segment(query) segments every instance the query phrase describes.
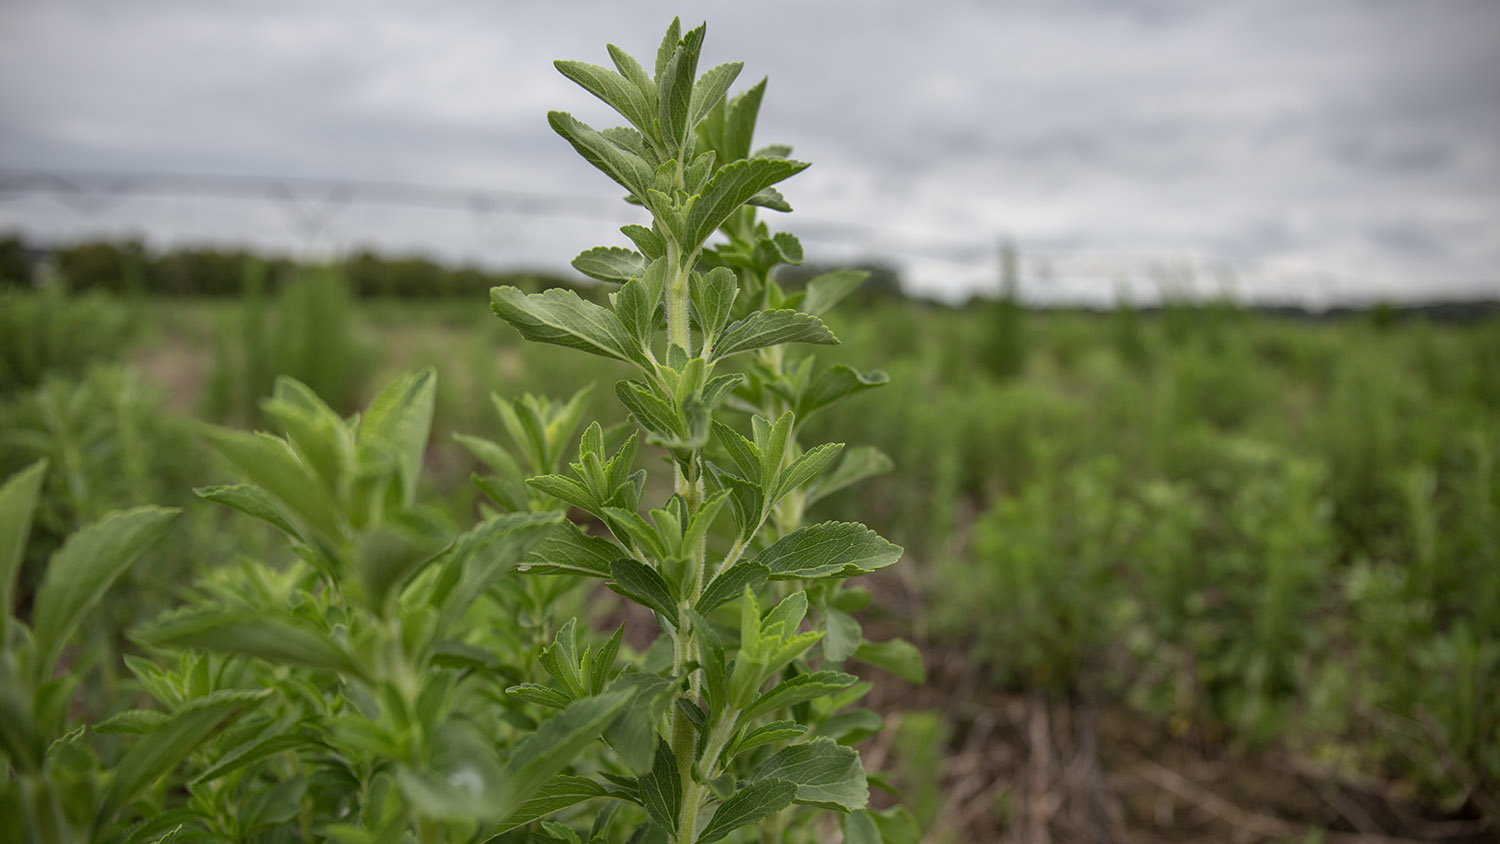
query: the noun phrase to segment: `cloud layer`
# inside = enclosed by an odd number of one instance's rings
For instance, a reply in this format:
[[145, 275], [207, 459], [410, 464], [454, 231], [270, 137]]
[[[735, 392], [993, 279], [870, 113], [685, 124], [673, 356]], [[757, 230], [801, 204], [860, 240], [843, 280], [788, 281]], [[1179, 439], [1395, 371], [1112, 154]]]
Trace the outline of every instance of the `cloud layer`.
[[[791, 144], [815, 166], [786, 186], [812, 254], [840, 258], [876, 251], [900, 262], [919, 289], [948, 297], [994, 287], [993, 243], [1013, 237], [1028, 257], [1030, 293], [1040, 298], [1130, 284], [1147, 291], [1167, 267], [1191, 266], [1206, 286], [1229, 283], [1244, 296], [1324, 299], [1500, 292], [1500, 97], [1500, 6], [1486, 0], [1275, 2], [872, 2], [857, 4], [705, 4], [709, 27], [704, 65], [743, 58], [742, 85], [770, 76], [760, 139]], [[674, 9], [662, 2], [345, 3], [35, 2], [0, 8], [0, 161], [5, 168], [161, 171], [401, 181], [581, 196], [611, 196], [615, 192], [545, 127], [545, 111], [561, 107], [592, 123], [611, 123], [607, 110], [552, 71], [554, 57], [607, 63], [606, 40], [649, 59]], [[311, 241], [275, 204], [203, 199], [133, 199], [92, 217], [42, 197], [0, 200], [0, 226], [47, 238], [134, 231], [161, 243], [214, 240], [325, 250], [367, 242], [493, 264], [558, 265], [580, 248], [622, 240], [607, 221], [353, 206]]]

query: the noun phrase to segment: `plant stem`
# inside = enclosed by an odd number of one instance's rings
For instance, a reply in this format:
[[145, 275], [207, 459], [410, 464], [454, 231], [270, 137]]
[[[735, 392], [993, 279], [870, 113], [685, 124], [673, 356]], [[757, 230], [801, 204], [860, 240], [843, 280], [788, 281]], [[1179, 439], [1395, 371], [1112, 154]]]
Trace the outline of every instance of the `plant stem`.
[[669, 258], [669, 276], [666, 289], [668, 336], [669, 344], [680, 346], [686, 352], [690, 352], [689, 313], [689, 298], [688, 282], [691, 266], [690, 262], [684, 261], [681, 253], [674, 251]]
[[[689, 770], [683, 779], [683, 797], [680, 810], [678, 828], [675, 832], [673, 844], [693, 844], [696, 830], [698, 813], [704, 798], [704, 785], [692, 776], [691, 765], [689, 761]], [[705, 765], [713, 766], [734, 734], [739, 711], [726, 711], [710, 732], [705, 745], [703, 757]], [[718, 774], [718, 770], [705, 770], [704, 779], [711, 779]]]

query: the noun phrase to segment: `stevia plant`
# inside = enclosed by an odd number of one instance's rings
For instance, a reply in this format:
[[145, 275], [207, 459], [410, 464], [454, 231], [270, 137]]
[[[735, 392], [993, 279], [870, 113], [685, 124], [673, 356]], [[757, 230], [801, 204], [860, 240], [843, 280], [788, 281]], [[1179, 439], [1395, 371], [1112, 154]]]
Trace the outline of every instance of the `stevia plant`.
[[[881, 720], [868, 710], [841, 711], [869, 689], [841, 666], [855, 657], [919, 679], [921, 662], [906, 642], [866, 643], [853, 613], [870, 597], [845, 581], [896, 563], [902, 550], [859, 523], [806, 523], [807, 508], [820, 498], [890, 465], [878, 452], [831, 443], [804, 446], [799, 437], [806, 419], [836, 401], [885, 382], [884, 375], [792, 356], [787, 345], [837, 343], [821, 316], [863, 281], [863, 273], [835, 272], [813, 279], [803, 291], [787, 292], [770, 276], [774, 266], [803, 259], [798, 239], [757, 220], [757, 209], [791, 210], [775, 185], [806, 168], [783, 145], [751, 149], [765, 82], [726, 98], [742, 64], [726, 63], [697, 74], [705, 27], [683, 33], [674, 19], [661, 44], [652, 73], [613, 44], [607, 47], [615, 70], [575, 61], [556, 62], [561, 73], [616, 110], [630, 125], [596, 131], [563, 111], [549, 114], [550, 126], [648, 213], [649, 224], [621, 228], [633, 246], [587, 249], [572, 262], [581, 273], [616, 287], [602, 306], [563, 289], [529, 295], [511, 286], [492, 290], [492, 310], [527, 339], [614, 359], [635, 368], [614, 390], [635, 428], [616, 445], [597, 421], [586, 428], [567, 470], [521, 478], [497, 445], [485, 448], [498, 473], [487, 490], [502, 509], [535, 509], [537, 493], [588, 517], [556, 527], [526, 557], [528, 574], [592, 577], [652, 613], [661, 635], [640, 664], [619, 677], [636, 689], [630, 729], [607, 733], [599, 778], [563, 776], [548, 785], [538, 815], [593, 798], [613, 798], [586, 835], [549, 821], [534, 841], [614, 841], [617, 828], [633, 841], [816, 840], [822, 811], [841, 814], [845, 841], [911, 840], [909, 815], [868, 812], [868, 779], [852, 743], [878, 729]], [[578, 627], [569, 622], [540, 662], [548, 677], [508, 690], [542, 710], [567, 707], [604, 685], [619, 639], [580, 649]], [[557, 453], [545, 412], [508, 424], [522, 451]], [[654, 507], [644, 502], [656, 487], [634, 461], [642, 444], [659, 448], [671, 478], [671, 491]], [[620, 812], [614, 800], [642, 808]]]
[[108, 839], [126, 805], [151, 790], [158, 779], [183, 760], [214, 733], [243, 714], [255, 700], [255, 693], [223, 695], [153, 722], [149, 742], [134, 745], [124, 752], [104, 753], [99, 736], [88, 733], [76, 710], [95, 701], [85, 699], [83, 686], [97, 664], [110, 656], [89, 648], [67, 651], [85, 618], [132, 563], [167, 530], [179, 511], [154, 506], [113, 511], [73, 532], [46, 563], [45, 573], [34, 595], [29, 626], [13, 615], [14, 589], [29, 538], [48, 463], [42, 459], [0, 484], [0, 819], [0, 842], [23, 841], [47, 844]]
[[208, 438], [249, 482], [201, 489], [198, 494], [263, 521], [284, 538], [292, 560], [252, 556], [204, 576], [187, 606], [135, 634], [159, 659], [127, 658], [127, 665], [158, 708], [122, 711], [96, 730], [144, 734], [136, 746], [147, 746], [159, 724], [223, 701], [254, 700], [233, 726], [211, 736], [173, 775], [174, 794], [149, 794], [127, 807], [130, 819], [108, 841], [334, 840], [347, 842], [462, 841], [491, 836], [510, 816], [527, 814], [539, 790], [587, 749], [633, 700], [635, 687], [604, 683], [613, 660], [603, 659], [594, 683], [546, 720], [530, 718], [504, 690], [524, 677], [536, 654], [516, 608], [528, 602], [509, 572], [561, 517], [555, 510], [495, 515], [462, 532], [417, 495], [437, 386], [431, 369], [394, 380], [358, 416], [342, 419], [302, 383], [282, 377], [262, 410], [286, 432], [282, 435], [214, 429]]

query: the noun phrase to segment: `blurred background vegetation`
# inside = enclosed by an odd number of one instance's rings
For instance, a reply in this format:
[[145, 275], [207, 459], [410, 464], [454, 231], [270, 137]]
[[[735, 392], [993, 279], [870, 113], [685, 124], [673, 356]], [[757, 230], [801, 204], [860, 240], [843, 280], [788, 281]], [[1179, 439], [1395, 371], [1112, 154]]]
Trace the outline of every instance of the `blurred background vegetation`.
[[[819, 502], [819, 518], [858, 518], [907, 549], [908, 563], [875, 582], [871, 624], [921, 643], [931, 682], [918, 688], [879, 674], [877, 696], [899, 724], [866, 750], [930, 830], [930, 840], [1043, 840], [1190, 840], [1229, 826], [1269, 840], [1380, 833], [1424, 840], [1490, 840], [1500, 808], [1500, 311], [1481, 305], [1309, 315], [1244, 309], [1227, 302], [1175, 301], [1094, 311], [1027, 310], [1005, 282], [1000, 296], [953, 308], [905, 298], [889, 270], [858, 307], [833, 319], [844, 345], [819, 354], [885, 368], [891, 385], [816, 417], [809, 436], [881, 448], [897, 469]], [[490, 399], [615, 375], [586, 355], [520, 353], [518, 338], [489, 315], [486, 290], [497, 283], [603, 292], [566, 278], [453, 269], [422, 258], [358, 254], [334, 266], [210, 249], [153, 254], [137, 243], [82, 243], [39, 255], [10, 237], [0, 241], [0, 478], [46, 455], [51, 466], [23, 581], [71, 530], [110, 509], [154, 502], [187, 508], [179, 524], [115, 592], [88, 634], [97, 648], [126, 648], [124, 631], [163, 608], [192, 576], [264, 545], [255, 528], [193, 498], [191, 490], [228, 476], [196, 436], [200, 420], [262, 426], [257, 404], [278, 373], [303, 380], [341, 412], [352, 412], [392, 373], [432, 364], [441, 376], [427, 499], [463, 519], [474, 515], [473, 460], [451, 434], [496, 435]], [[608, 391], [593, 392], [591, 414], [624, 419]], [[125, 680], [106, 672], [95, 692], [107, 699]], [[1014, 247], [1001, 276], [1014, 279]]]

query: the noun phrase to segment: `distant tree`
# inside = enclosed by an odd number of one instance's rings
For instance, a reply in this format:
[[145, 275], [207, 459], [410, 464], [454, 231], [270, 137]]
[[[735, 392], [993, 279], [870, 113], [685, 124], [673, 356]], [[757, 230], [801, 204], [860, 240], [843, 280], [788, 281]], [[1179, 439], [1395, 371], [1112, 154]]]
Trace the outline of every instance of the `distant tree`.
[[25, 244], [19, 235], [13, 233], [0, 237], [0, 286], [28, 286], [31, 281], [32, 272], [31, 263], [27, 255]]

